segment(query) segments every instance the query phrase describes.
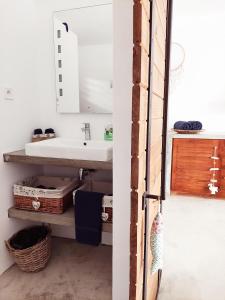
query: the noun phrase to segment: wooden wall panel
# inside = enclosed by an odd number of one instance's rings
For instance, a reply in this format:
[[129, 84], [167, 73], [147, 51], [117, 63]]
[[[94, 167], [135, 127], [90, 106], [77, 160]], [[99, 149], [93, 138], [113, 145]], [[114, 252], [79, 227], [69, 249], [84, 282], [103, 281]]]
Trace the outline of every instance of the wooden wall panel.
[[[142, 205], [142, 197], [146, 189], [146, 174], [148, 173], [148, 184], [150, 188], [150, 192], [156, 195], [160, 195], [161, 185], [162, 153], [162, 133], [163, 127], [165, 75], [166, 50], [167, 0], [153, 0], [151, 6], [149, 0], [134, 0], [133, 15], [133, 76], [132, 117], [131, 180], [131, 214], [130, 257], [130, 300], [142, 300], [143, 295], [144, 255], [144, 232], [145, 224], [144, 211]], [[148, 254], [147, 265], [147, 300], [155, 300], [157, 291], [158, 281], [157, 273], [153, 276], [149, 273], [152, 256]], [[148, 221], [150, 225], [150, 230], [154, 218], [159, 209], [159, 201], [150, 200], [150, 213]], [[146, 167], [147, 147], [150, 160], [150, 165]], [[151, 42], [151, 52], [149, 48], [150, 36], [150, 24], [152, 33]], [[149, 253], [150, 241], [147, 238], [147, 250]], [[151, 78], [149, 78], [149, 64], [151, 68]], [[151, 126], [148, 129], [148, 121], [149, 117]], [[147, 140], [147, 133], [150, 134]], [[146, 236], [150, 236], [148, 231]]]
[[164, 7], [162, 3], [162, 0], [156, 0], [154, 1], [155, 7], [154, 6], [155, 11], [155, 15], [153, 15], [158, 17], [156, 23], [157, 21], [156, 26], [161, 27], [164, 33], [165, 38], [166, 36], [166, 9], [165, 11]]
[[[161, 26], [155, 26], [154, 29], [154, 37], [158, 42], [160, 46], [162, 52], [164, 53], [165, 49], [166, 38], [166, 34], [164, 28]], [[157, 24], [161, 24], [159, 23], [161, 22], [159, 14], [156, 11], [155, 16], [155, 21]]]
[[[150, 104], [150, 118], [151, 126], [149, 132], [149, 149], [148, 182], [148, 193], [161, 197], [162, 176], [163, 158], [162, 154], [163, 138], [164, 110], [165, 101], [164, 101], [166, 69], [166, 55], [167, 11], [167, 1], [155, 0], [152, 3], [153, 12], [152, 13], [153, 26], [152, 31], [152, 42], [151, 65]], [[158, 272], [151, 274], [151, 267], [152, 259], [150, 243], [150, 237], [152, 224], [155, 217], [159, 210], [160, 202], [152, 200], [149, 203], [148, 213], [149, 211], [148, 222], [148, 229], [146, 233], [147, 239], [147, 251], [146, 249], [147, 257], [146, 268], [147, 272], [146, 277], [146, 300], [156, 300], [158, 289]]]
[[133, 145], [132, 150], [132, 156], [137, 156], [139, 157], [145, 154], [146, 144], [147, 126], [147, 122], [145, 121], [140, 121], [138, 122], [133, 122], [132, 127], [132, 133], [133, 131], [132, 137], [132, 141]]
[[142, 191], [142, 195], [145, 191], [145, 180], [146, 174], [145, 170], [146, 166], [146, 156], [144, 153], [143, 155], [139, 157], [133, 156], [131, 160], [132, 165], [131, 170], [131, 186], [132, 190], [136, 190], [141, 193]]
[[134, 0], [134, 7], [133, 11], [134, 17], [133, 42], [134, 43], [133, 52], [133, 89], [132, 112], [132, 148], [131, 153], [132, 157], [131, 162], [131, 235], [130, 245], [131, 247], [130, 256], [130, 300], [142, 300], [143, 286], [144, 258], [144, 212], [142, 209], [142, 196], [145, 191], [146, 163], [147, 122], [148, 114], [148, 95], [149, 73], [149, 52], [150, 30], [149, 17], [150, 19], [150, 2], [146, 0]]
[[154, 63], [152, 73], [152, 93], [156, 95], [162, 99], [164, 98], [164, 78], [155, 65]]
[[162, 122], [162, 118], [158, 118], [154, 119], [152, 117], [151, 122], [151, 127], [150, 132], [151, 144], [153, 144], [157, 141], [160, 137], [162, 142], [162, 129], [163, 125]]
[[135, 45], [133, 49], [133, 83], [137, 85], [140, 85], [146, 89], [147, 89], [148, 85], [149, 75], [149, 58], [148, 54], [143, 47], [139, 45]]
[[162, 99], [158, 96], [154, 94], [152, 96], [152, 101], [151, 99], [152, 105], [151, 107], [152, 119], [158, 119], [163, 118], [163, 113], [164, 103], [163, 99]]
[[142, 29], [147, 27], [148, 25], [149, 27], [150, 6], [150, 2], [148, 1], [138, 1], [134, 2], [134, 22], [133, 37], [133, 41], [134, 45], [139, 45], [143, 47], [148, 54], [149, 52], [149, 43], [150, 37], [147, 31]]
[[133, 122], [145, 121], [147, 120], [148, 104], [148, 91], [142, 87], [138, 86], [140, 85], [136, 85], [134, 86], [133, 87], [133, 101], [132, 114], [132, 118]]

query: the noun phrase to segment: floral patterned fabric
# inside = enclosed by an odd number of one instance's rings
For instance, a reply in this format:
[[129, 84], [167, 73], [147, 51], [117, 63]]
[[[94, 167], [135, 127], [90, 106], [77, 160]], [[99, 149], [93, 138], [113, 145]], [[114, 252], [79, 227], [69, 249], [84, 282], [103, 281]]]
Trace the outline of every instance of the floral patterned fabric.
[[162, 214], [160, 213], [158, 213], [154, 219], [151, 231], [150, 242], [151, 250], [153, 258], [151, 268], [151, 273], [153, 274], [159, 270], [162, 269], [163, 263], [163, 227]]

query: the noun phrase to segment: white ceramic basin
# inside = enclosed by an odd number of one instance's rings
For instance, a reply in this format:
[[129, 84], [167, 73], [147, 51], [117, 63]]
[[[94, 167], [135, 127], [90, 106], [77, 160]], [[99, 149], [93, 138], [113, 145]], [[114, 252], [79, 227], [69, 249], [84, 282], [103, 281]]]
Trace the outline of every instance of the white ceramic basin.
[[95, 140], [86, 141], [73, 139], [59, 138], [56, 138], [47, 140], [33, 143], [29, 143], [25, 145], [25, 151], [26, 155], [32, 156], [49, 157], [57, 158], [74, 159], [82, 160], [103, 161], [107, 161], [112, 160], [113, 147], [113, 143], [110, 141], [93, 141]]

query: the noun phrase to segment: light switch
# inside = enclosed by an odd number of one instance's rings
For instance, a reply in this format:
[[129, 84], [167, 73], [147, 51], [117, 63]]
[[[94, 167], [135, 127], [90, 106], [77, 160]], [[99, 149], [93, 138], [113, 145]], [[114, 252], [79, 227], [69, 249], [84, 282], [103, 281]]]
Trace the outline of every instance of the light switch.
[[14, 90], [11, 88], [4, 88], [4, 99], [7, 100], [12, 100], [10, 101], [14, 100]]

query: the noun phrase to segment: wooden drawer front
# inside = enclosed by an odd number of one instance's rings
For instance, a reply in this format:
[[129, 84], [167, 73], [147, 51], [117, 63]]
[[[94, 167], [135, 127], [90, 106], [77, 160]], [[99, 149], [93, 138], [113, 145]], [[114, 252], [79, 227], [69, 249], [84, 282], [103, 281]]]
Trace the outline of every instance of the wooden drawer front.
[[222, 179], [225, 179], [225, 140], [221, 140], [220, 142], [219, 155], [221, 163], [221, 175]]
[[179, 160], [183, 159], [187, 159], [191, 162], [195, 162], [198, 166], [202, 165], [198, 162], [204, 161], [205, 162], [212, 163], [211, 158], [214, 152], [214, 148], [217, 147], [218, 150], [219, 148], [219, 140], [215, 140], [185, 139], [174, 139], [173, 144], [173, 155], [176, 154], [179, 158]]
[[[217, 154], [219, 155], [220, 140], [192, 139], [174, 139], [173, 144], [172, 174], [171, 189], [174, 192], [181, 194], [187, 194], [201, 196], [210, 196], [210, 192], [208, 188], [208, 184], [211, 178], [211, 174], [210, 170], [213, 166], [213, 162], [211, 158], [213, 156], [215, 147], [217, 147]], [[220, 167], [221, 160], [216, 161], [216, 167]]]
[[196, 171], [191, 173], [191, 170], [190, 173], [189, 173], [185, 170], [184, 172], [176, 173], [172, 178], [172, 192], [178, 193], [179, 194], [183, 194], [201, 196], [205, 196], [210, 195], [208, 184], [211, 178], [209, 172], [205, 173]]
[[220, 165], [221, 171], [218, 173], [220, 174], [219, 179], [218, 185], [219, 187], [219, 192], [216, 196], [218, 197], [216, 198], [221, 198], [225, 199], [225, 140], [220, 140], [219, 155], [220, 160]]

